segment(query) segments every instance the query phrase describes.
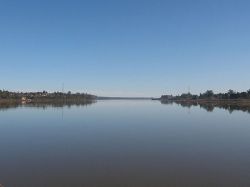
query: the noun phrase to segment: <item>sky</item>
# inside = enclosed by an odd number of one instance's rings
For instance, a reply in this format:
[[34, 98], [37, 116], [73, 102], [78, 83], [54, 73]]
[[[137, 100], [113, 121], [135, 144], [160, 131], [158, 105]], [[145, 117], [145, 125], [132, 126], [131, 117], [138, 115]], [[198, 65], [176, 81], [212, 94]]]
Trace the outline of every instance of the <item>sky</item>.
[[179, 94], [190, 91], [197, 94], [211, 89], [217, 92], [225, 92], [230, 89], [241, 91], [250, 90], [250, 1], [246, 0], [107, 0], [12, 0], [0, 0], [0, 89], [15, 91], [61, 91], [64, 84], [64, 91], [85, 92], [101, 96], [149, 96], [155, 97], [165, 94]]

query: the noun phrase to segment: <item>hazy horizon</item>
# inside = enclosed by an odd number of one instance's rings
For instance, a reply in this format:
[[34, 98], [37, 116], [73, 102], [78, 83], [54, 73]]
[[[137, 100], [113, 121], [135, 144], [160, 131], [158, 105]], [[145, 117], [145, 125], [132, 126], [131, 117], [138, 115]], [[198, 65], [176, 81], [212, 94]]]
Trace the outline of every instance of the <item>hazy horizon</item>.
[[171, 94], [175, 95], [187, 92], [198, 94], [210, 89], [217, 93], [233, 89], [239, 91], [247, 91], [250, 87], [249, 64], [250, 54], [250, 11], [250, 2], [245, 0], [200, 1], [196, 0], [191, 1], [137, 0], [118, 1], [112, 0], [103, 1], [99, 0], [73, 1], [4, 1], [0, 3], [0, 89], [16, 91], [61, 91], [63, 82], [65, 92], [69, 90], [75, 92], [86, 92], [100, 96], [141, 97], [158, 97], [164, 94]]

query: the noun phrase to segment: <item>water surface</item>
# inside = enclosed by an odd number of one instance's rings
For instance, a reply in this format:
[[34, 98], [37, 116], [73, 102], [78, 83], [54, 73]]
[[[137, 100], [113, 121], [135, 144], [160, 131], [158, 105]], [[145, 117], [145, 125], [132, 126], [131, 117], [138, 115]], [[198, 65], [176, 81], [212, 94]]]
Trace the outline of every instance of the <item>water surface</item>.
[[0, 183], [7, 187], [204, 187], [250, 187], [250, 114], [239, 110], [230, 112], [224, 109], [215, 108], [211, 111], [198, 106], [186, 107], [175, 104], [162, 104], [157, 101], [144, 100], [138, 101], [120, 101], [99, 101], [91, 105], [68, 106], [60, 107], [49, 106], [45, 107], [24, 106], [11, 108], [0, 109]]

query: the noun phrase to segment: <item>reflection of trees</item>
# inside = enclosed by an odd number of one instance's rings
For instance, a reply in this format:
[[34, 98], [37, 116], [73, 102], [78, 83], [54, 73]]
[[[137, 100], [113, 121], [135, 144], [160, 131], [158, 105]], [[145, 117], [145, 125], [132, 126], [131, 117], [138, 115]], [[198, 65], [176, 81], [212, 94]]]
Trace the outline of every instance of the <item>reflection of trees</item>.
[[72, 106], [85, 106], [90, 105], [96, 102], [97, 101], [91, 100], [87, 100], [89, 101], [80, 101], [76, 102], [70, 101], [59, 101], [41, 102], [36, 102], [24, 104], [16, 103], [8, 103], [0, 104], [0, 111], [8, 110], [8, 109], [20, 107], [24, 106], [27, 107], [34, 107], [41, 108], [45, 109], [49, 107], [56, 107], [60, 108], [61, 107], [65, 107], [65, 106], [70, 108]]
[[232, 105], [228, 105], [220, 107], [228, 110], [231, 112], [231, 113], [236, 110], [239, 110], [250, 113], [250, 106], [246, 106]]
[[213, 111], [215, 107], [213, 104], [200, 104], [200, 107], [204, 109], [209, 112], [213, 112]]
[[167, 104], [172, 105], [174, 102], [170, 100], [160, 100], [162, 104]]
[[12, 108], [16, 108], [20, 105], [16, 103], [8, 103], [10, 104], [3, 103], [5, 104], [0, 104], [0, 111], [8, 110], [8, 109]]
[[218, 101], [208, 101], [190, 100], [179, 100], [173, 101], [163, 101], [160, 103], [165, 104], [171, 104], [175, 103], [182, 106], [183, 107], [187, 107], [189, 108], [193, 106], [199, 106], [209, 112], [211, 112], [216, 108], [224, 109], [229, 111], [231, 113], [234, 111], [241, 111], [250, 113], [250, 103], [234, 102], [226, 101], [222, 102]]

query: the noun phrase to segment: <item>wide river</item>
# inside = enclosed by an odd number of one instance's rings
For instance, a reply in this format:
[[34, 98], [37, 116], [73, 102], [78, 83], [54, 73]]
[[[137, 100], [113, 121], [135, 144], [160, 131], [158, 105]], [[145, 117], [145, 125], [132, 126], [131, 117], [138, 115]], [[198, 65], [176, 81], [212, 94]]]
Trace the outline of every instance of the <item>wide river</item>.
[[97, 102], [91, 105], [79, 106], [74, 105], [61, 107], [47, 106], [40, 107], [28, 106], [21, 106], [13, 108], [0, 108], [0, 183], [5, 187], [250, 187], [250, 113], [239, 110], [233, 111], [217, 108], [207, 110], [198, 106], [186, 107], [175, 104], [162, 104], [158, 101], [144, 100], [107, 100]]

